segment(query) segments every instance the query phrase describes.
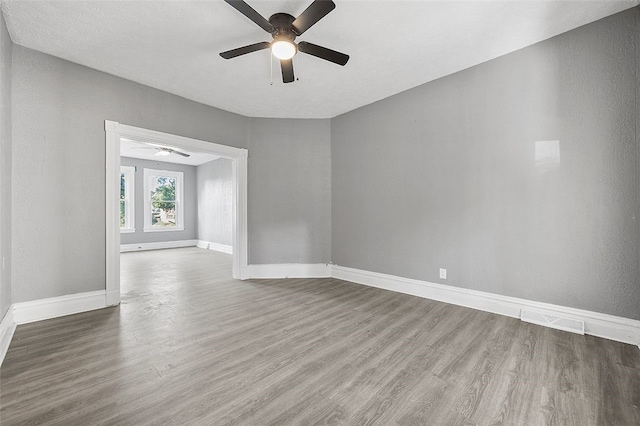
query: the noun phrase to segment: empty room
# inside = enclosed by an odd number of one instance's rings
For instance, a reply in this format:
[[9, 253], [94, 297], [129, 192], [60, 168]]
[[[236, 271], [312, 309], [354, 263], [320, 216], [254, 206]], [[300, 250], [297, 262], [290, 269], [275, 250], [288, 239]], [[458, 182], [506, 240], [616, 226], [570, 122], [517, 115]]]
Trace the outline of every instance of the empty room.
[[640, 425], [640, 0], [365, 1], [351, 0], [206, 0], [202, 1], [0, 0], [0, 425], [312, 425]]

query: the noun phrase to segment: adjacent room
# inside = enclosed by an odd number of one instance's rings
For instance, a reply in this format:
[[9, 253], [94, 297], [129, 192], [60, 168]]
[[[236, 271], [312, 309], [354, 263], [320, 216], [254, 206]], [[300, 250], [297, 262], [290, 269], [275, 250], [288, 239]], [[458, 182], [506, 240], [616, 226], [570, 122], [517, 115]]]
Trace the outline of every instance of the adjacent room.
[[[193, 278], [181, 280], [192, 267], [190, 262], [193, 256], [218, 267], [205, 269], [209, 275], [221, 275], [231, 279], [233, 227], [233, 180], [232, 161], [209, 152], [197, 152], [146, 142], [139, 142], [120, 138], [120, 201], [119, 212], [121, 297], [128, 300], [139, 299], [142, 294], [155, 301], [164, 297], [185, 297], [195, 284]], [[217, 255], [201, 253], [207, 250], [219, 251]], [[173, 249], [168, 252], [159, 250]]]
[[195, 152], [121, 139], [120, 148], [120, 200], [119, 212], [120, 252], [196, 246], [232, 254], [233, 224], [232, 218], [233, 206], [233, 174], [231, 161], [209, 152]]
[[0, 424], [84, 425], [305, 425], [312, 424], [640, 425], [640, 0], [446, 1], [355, 0], [57, 1], [0, 0]]

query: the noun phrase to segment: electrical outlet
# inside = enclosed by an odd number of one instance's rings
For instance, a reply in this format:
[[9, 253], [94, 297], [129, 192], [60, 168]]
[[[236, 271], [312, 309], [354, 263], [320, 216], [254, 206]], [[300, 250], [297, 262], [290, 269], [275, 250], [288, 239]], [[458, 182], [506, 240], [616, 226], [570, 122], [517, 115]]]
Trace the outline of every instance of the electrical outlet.
[[447, 273], [446, 269], [442, 268], [440, 268], [439, 271], [439, 277], [442, 279], [446, 279], [447, 277]]

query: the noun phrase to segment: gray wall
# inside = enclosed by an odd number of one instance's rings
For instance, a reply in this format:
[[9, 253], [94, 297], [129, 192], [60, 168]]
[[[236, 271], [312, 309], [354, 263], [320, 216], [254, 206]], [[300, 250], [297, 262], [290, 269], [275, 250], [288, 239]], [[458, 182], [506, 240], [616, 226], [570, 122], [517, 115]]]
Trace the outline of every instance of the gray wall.
[[249, 214], [249, 245], [251, 249], [249, 264], [288, 263], [328, 263], [331, 259], [331, 179], [330, 120], [267, 119], [251, 119], [251, 143], [249, 153], [249, 176], [248, 189], [252, 205]]
[[[152, 161], [126, 157], [121, 157], [121, 165], [137, 167], [135, 174], [134, 188], [135, 204], [135, 233], [120, 233], [121, 244], [127, 244], [191, 240], [197, 239], [198, 234], [196, 176], [196, 167], [166, 162]], [[183, 172], [184, 231], [149, 232], [144, 232], [144, 168]]]
[[[606, 313], [640, 320], [639, 231], [639, 210], [638, 103], [638, 7], [504, 56], [332, 119], [332, 261], [340, 265]], [[546, 167], [535, 161], [534, 142], [559, 139], [560, 152], [559, 165]], [[438, 279], [438, 267], [448, 269], [448, 280]]]
[[[11, 119], [12, 115], [11, 106], [12, 92], [11, 88], [12, 82], [12, 45], [3, 16], [0, 12], [0, 320], [3, 318], [12, 302], [11, 263], [11, 192], [12, 182], [11, 175], [12, 171], [11, 164], [12, 145]], [[5, 257], [5, 269], [2, 269], [1, 257]]]
[[233, 185], [232, 160], [221, 158], [203, 164], [196, 167], [197, 192], [197, 204], [198, 240], [232, 246], [232, 225], [233, 201], [232, 197]]
[[[135, 126], [242, 148], [249, 148], [248, 172], [250, 181], [248, 197], [249, 235], [256, 235], [249, 243], [249, 258], [253, 263], [326, 262], [330, 261], [330, 132], [329, 121], [291, 120], [255, 120], [207, 106], [35, 51], [14, 45], [13, 50], [13, 242], [13, 303], [96, 290], [105, 289], [105, 180], [104, 119]], [[65, 189], [51, 192], [52, 187]]]
[[[636, 159], [636, 164], [638, 168], [636, 171], [636, 197], [637, 202], [634, 219], [636, 226], [636, 240], [637, 242], [640, 235], [640, 151], [640, 88], [639, 84], [640, 78], [640, 5], [636, 9], [636, 13], [635, 17], [636, 21], [635, 42], [636, 64], [636, 91], [636, 101], [635, 105], [636, 117], [636, 143], [635, 147]], [[640, 243], [636, 242], [636, 270], [640, 271]], [[636, 282], [636, 287], [640, 281], [640, 277], [637, 277]]]

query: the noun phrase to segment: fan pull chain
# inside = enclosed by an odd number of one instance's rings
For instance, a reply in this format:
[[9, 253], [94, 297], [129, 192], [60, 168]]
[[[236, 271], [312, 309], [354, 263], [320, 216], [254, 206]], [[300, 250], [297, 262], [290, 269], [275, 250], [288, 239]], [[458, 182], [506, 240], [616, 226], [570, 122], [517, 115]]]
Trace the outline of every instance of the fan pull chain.
[[273, 56], [270, 51], [269, 53], [270, 61], [270, 85], [273, 86]]

